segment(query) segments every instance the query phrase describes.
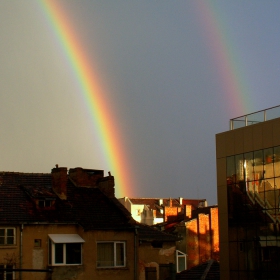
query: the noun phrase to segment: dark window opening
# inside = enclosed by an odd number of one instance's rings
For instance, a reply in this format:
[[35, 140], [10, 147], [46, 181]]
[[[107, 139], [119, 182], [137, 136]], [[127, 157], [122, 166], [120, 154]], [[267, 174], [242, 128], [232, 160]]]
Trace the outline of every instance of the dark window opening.
[[162, 248], [163, 244], [163, 242], [157, 241], [153, 241], [152, 243], [152, 247], [155, 248]]

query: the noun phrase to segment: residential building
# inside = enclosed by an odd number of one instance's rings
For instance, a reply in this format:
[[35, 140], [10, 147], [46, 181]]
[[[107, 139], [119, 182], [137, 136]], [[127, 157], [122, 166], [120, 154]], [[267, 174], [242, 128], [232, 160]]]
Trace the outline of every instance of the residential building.
[[167, 273], [165, 266], [170, 263], [175, 264], [176, 260], [175, 245], [176, 237], [137, 223], [132, 219], [131, 215], [115, 197], [114, 190], [114, 177], [110, 175], [105, 177], [103, 170], [77, 168], [69, 169], [56, 166], [51, 173], [44, 174], [34, 173], [0, 172], [0, 279], [8, 280], [13, 279], [61, 279], [113, 279], [117, 280], [130, 279], [145, 280], [145, 272], [152, 266], [157, 277], [149, 279], [158, 279], [163, 272]]
[[199, 207], [204, 207], [208, 205], [206, 199], [187, 199], [180, 197], [178, 199], [172, 198], [131, 198], [125, 197], [119, 199], [119, 200], [131, 214], [132, 216], [137, 222], [149, 225], [153, 225], [174, 219], [177, 220], [178, 216], [183, 217], [187, 215], [191, 215], [191, 211]]
[[139, 222], [146, 224], [151, 225], [165, 232], [171, 233], [181, 238], [176, 244], [176, 257], [181, 261], [177, 261], [176, 271], [179, 272], [183, 270], [188, 269], [211, 260], [219, 261], [219, 237], [218, 210], [218, 206], [207, 206], [207, 199], [186, 199], [181, 197], [177, 199], [173, 198], [131, 198], [125, 197], [118, 200], [132, 213], [132, 217]]
[[[176, 248], [181, 252], [186, 254], [187, 258], [187, 269], [200, 265], [208, 261], [213, 260], [218, 261], [220, 260], [219, 249], [219, 235], [218, 212], [218, 206], [207, 206], [209, 207], [204, 207], [193, 210], [191, 216], [175, 224], [171, 224], [174, 230], [181, 239], [177, 243]], [[168, 232], [170, 231], [169, 225], [167, 223], [166, 227]]]
[[279, 279], [280, 271], [280, 231], [279, 227], [280, 217], [279, 205], [280, 189], [280, 106], [261, 111], [230, 120], [230, 130], [216, 135], [217, 188], [218, 194], [220, 241], [220, 265], [221, 279], [271, 279]]

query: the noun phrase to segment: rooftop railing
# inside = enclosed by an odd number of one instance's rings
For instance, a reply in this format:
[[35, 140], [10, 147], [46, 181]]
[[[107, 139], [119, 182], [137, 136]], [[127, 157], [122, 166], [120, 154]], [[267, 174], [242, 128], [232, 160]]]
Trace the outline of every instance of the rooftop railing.
[[280, 105], [273, 107], [242, 116], [236, 118], [230, 119], [230, 130], [232, 130], [243, 127], [251, 125], [280, 117]]

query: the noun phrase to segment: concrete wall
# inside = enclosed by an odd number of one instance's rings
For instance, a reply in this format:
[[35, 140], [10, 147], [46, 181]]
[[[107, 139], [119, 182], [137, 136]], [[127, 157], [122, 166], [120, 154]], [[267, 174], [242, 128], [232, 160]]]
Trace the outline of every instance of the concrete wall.
[[175, 242], [169, 242], [171, 243], [166, 242], [164, 243], [162, 248], [155, 248], [148, 242], [144, 242], [139, 245], [139, 280], [145, 280], [145, 267], [156, 267], [157, 271], [157, 279], [159, 279], [159, 268], [160, 264], [163, 264], [176, 263], [176, 249]]

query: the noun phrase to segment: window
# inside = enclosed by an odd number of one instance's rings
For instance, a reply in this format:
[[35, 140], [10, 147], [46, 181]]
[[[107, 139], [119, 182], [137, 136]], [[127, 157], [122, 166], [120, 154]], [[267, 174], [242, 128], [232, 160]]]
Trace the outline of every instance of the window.
[[38, 200], [38, 207], [40, 208], [51, 207], [52, 205], [52, 201], [50, 200]]
[[239, 250], [240, 252], [244, 252], [244, 243], [243, 242], [239, 242]]
[[123, 267], [126, 265], [125, 254], [125, 242], [116, 241], [114, 242], [98, 242], [97, 245], [97, 267]]
[[153, 248], [162, 248], [163, 246], [163, 242], [159, 241], [152, 241], [151, 245], [152, 245]]
[[49, 265], [78, 265], [82, 264], [82, 244], [84, 241], [79, 235], [75, 234], [49, 234]]
[[270, 247], [263, 247], [262, 250], [262, 261], [269, 261], [271, 260]]
[[176, 250], [176, 259], [177, 269], [177, 273], [178, 273], [182, 271], [187, 269], [186, 264], [186, 254], [178, 250]]
[[41, 247], [41, 239], [34, 239], [34, 247], [39, 248]]
[[15, 243], [15, 228], [0, 228], [0, 245], [14, 245]]
[[11, 280], [15, 279], [14, 274], [14, 272], [12, 271], [6, 271], [3, 269], [12, 269], [14, 268], [13, 265], [0, 265], [0, 280]]

